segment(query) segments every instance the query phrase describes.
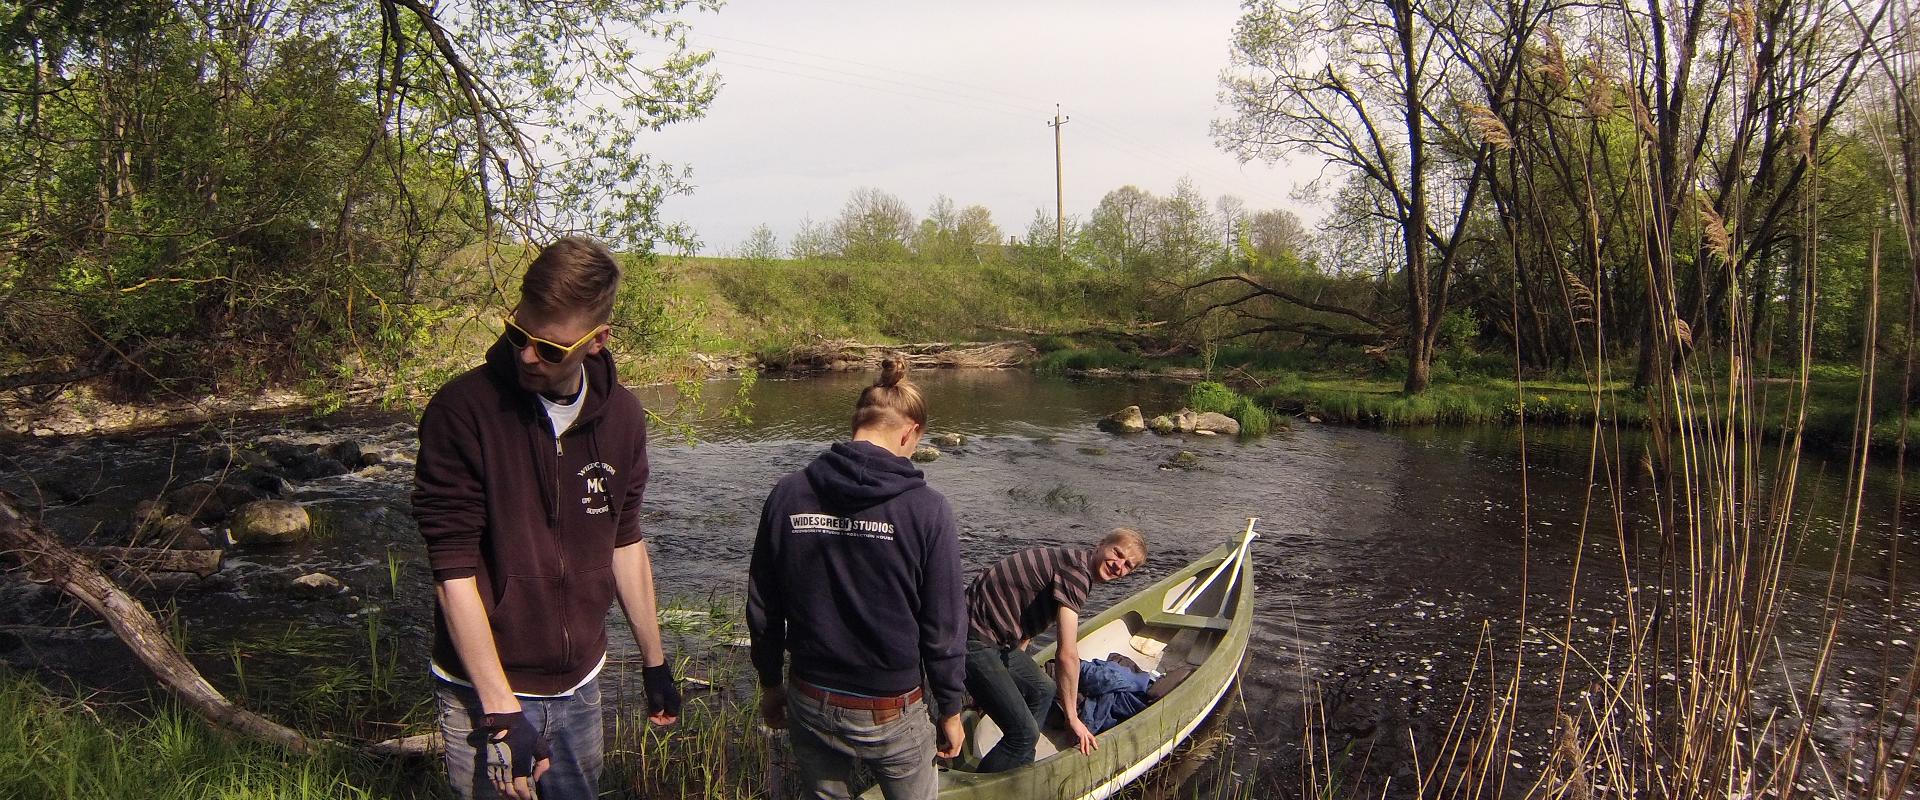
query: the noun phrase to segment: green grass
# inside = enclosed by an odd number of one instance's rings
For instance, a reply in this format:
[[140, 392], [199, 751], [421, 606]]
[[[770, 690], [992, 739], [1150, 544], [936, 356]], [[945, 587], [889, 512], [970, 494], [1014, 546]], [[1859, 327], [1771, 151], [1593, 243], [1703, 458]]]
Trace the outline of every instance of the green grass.
[[1087, 319], [1104, 319], [1106, 315], [1090, 311], [1094, 278], [1059, 275], [1006, 263], [945, 264], [840, 260], [766, 261], [713, 258], [663, 259], [663, 267], [684, 294], [704, 298], [709, 315], [704, 337], [763, 354], [823, 339], [851, 339], [865, 342], [946, 341], [1012, 338], [1002, 327], [1060, 329], [1086, 325]]
[[1261, 404], [1217, 382], [1205, 381], [1190, 387], [1187, 404], [1195, 411], [1221, 413], [1233, 418], [1240, 424], [1240, 436], [1245, 437], [1265, 436], [1270, 430], [1272, 425], [1271, 416]]
[[169, 700], [142, 711], [84, 701], [52, 690], [23, 675], [0, 672], [0, 797], [35, 798], [88, 798], [92, 800], [313, 800], [429, 796], [418, 773], [397, 763], [357, 756], [344, 750], [329, 750], [313, 756], [298, 756], [275, 747], [219, 733]]
[[[1588, 424], [1597, 419], [1630, 427], [1644, 427], [1650, 420], [1647, 400], [1624, 380], [1601, 384], [1597, 405], [1589, 384], [1553, 376], [1517, 384], [1511, 379], [1469, 375], [1436, 381], [1424, 394], [1404, 395], [1400, 378], [1285, 372], [1254, 376], [1263, 383], [1251, 393], [1256, 403], [1285, 414], [1310, 414], [1334, 422], [1389, 426], [1513, 424], [1524, 416], [1529, 423]], [[1859, 379], [1857, 370], [1830, 367], [1814, 370], [1809, 380], [1805, 437], [1810, 445], [1826, 449], [1844, 449], [1854, 436]], [[1769, 435], [1777, 435], [1798, 400], [1798, 386], [1794, 380], [1773, 377], [1757, 384], [1753, 401]], [[1897, 388], [1882, 384], [1876, 390], [1874, 423], [1869, 434], [1872, 448], [1891, 451], [1899, 442], [1900, 424]], [[1692, 415], [1725, 415], [1725, 389], [1705, 389], [1691, 399]], [[1920, 412], [1908, 422], [1909, 429], [1920, 429]]]
[[1523, 398], [1511, 382], [1481, 381], [1470, 383], [1437, 383], [1420, 395], [1404, 395], [1399, 380], [1333, 377], [1311, 378], [1289, 373], [1253, 392], [1255, 401], [1283, 412], [1309, 414], [1340, 422], [1394, 426], [1445, 424], [1489, 424], [1513, 422], [1524, 411], [1529, 420], [1564, 422], [1589, 421], [1595, 416], [1587, 394], [1541, 385], [1528, 384]]
[[[432, 730], [432, 706], [423, 670], [396, 660], [390, 632], [371, 617], [363, 630], [337, 630], [274, 624], [231, 642], [193, 650], [213, 680], [237, 703], [318, 739], [334, 738], [349, 745], [303, 756], [219, 730], [161, 694], [110, 703], [50, 689], [28, 675], [0, 671], [0, 798], [55, 798], [187, 800], [438, 798], [446, 796], [437, 761], [404, 761], [362, 755], [352, 744]], [[663, 728], [646, 723], [639, 663], [611, 660], [602, 680], [608, 701], [607, 765], [602, 788], [619, 796], [726, 799], [765, 797], [769, 739], [757, 733], [757, 697], [744, 650], [727, 645], [744, 636], [744, 610], [736, 597], [663, 598], [662, 629], [673, 641], [677, 674], [702, 681], [682, 683], [687, 700], [679, 723]]]
[[1110, 347], [1097, 347], [1087, 348], [1069, 347], [1044, 353], [1035, 364], [1035, 370], [1043, 374], [1060, 374], [1098, 370], [1121, 371], [1156, 371], [1164, 366], [1164, 362], [1156, 361], [1134, 353], [1129, 353]]

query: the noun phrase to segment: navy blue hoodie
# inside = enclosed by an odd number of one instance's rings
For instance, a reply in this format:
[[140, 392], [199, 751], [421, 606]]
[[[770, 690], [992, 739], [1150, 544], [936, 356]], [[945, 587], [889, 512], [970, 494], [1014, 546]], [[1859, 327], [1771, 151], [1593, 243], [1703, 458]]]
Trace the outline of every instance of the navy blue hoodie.
[[921, 685], [924, 670], [938, 717], [959, 713], [963, 701], [966, 618], [955, 522], [946, 499], [927, 485], [922, 472], [909, 461], [869, 442], [838, 442], [803, 469], [780, 480], [764, 503], [750, 568], [748, 614], [753, 660], [763, 686], [781, 685], [784, 655], [792, 653], [792, 675], [809, 683], [850, 692], [880, 696], [904, 694]]

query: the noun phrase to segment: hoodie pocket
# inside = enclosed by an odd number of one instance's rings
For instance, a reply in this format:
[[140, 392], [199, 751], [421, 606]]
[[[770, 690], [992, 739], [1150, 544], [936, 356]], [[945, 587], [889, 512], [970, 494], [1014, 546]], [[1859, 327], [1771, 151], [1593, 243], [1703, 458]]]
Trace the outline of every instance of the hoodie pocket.
[[503, 668], [509, 671], [536, 672], [558, 672], [565, 668], [566, 634], [564, 630], [568, 610], [562, 577], [509, 576], [494, 609], [490, 613], [498, 654]]

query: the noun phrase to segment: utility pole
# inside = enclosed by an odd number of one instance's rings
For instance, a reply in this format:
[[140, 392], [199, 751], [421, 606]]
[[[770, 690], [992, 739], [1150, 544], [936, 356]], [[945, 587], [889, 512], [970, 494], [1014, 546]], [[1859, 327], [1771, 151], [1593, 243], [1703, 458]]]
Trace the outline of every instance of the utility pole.
[[1059, 105], [1056, 103], [1056, 115], [1048, 124], [1055, 132], [1056, 168], [1056, 203], [1057, 245], [1059, 258], [1064, 262], [1064, 216], [1063, 177], [1061, 153], [1061, 127], [1070, 119], [1062, 117], [1059, 113]]

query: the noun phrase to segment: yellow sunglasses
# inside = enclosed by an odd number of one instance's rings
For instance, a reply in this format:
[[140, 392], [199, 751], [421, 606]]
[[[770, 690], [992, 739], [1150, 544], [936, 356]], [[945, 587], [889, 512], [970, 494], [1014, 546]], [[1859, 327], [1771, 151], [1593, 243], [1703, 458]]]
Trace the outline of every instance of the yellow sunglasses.
[[555, 364], [563, 363], [573, 352], [583, 346], [608, 327], [604, 325], [598, 326], [577, 341], [569, 346], [534, 336], [518, 325], [510, 315], [503, 319], [506, 339], [517, 350], [522, 350], [531, 344], [535, 347], [536, 355], [543, 361]]

